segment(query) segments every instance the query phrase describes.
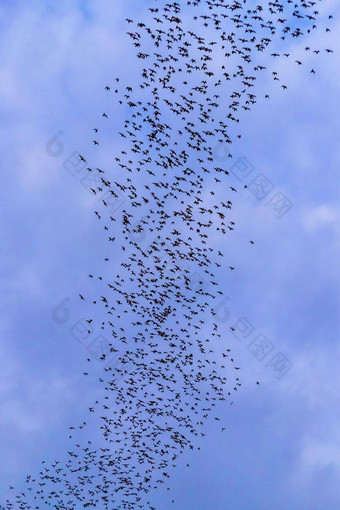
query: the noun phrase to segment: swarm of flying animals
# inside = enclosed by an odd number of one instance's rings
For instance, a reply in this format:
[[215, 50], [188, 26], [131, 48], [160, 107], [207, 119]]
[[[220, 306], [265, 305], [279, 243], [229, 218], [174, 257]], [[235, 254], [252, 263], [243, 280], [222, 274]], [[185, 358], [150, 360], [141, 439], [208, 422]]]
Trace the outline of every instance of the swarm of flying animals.
[[[106, 168], [87, 168], [92, 191], [99, 199], [95, 215], [107, 236], [107, 271], [98, 274], [94, 269], [88, 277], [98, 285], [91, 296], [82, 291], [78, 296], [88, 309], [88, 325], [96, 323], [110, 340], [108, 352], [102, 352], [103, 370], [99, 381], [103, 388], [101, 397], [89, 406], [87, 415], [82, 423], [70, 427], [70, 449], [67, 462], [43, 463], [39, 474], [27, 476], [25, 489], [8, 499], [3, 509], [69, 509], [89, 508], [112, 509], [154, 509], [148, 494], [164, 484], [171, 491], [170, 476], [185, 450], [199, 450], [205, 423], [209, 418], [226, 430], [217, 413], [220, 406], [232, 404], [235, 393], [241, 389], [240, 373], [229, 347], [222, 336], [216, 317], [216, 305], [223, 296], [217, 281], [222, 272], [232, 275], [237, 268], [233, 260], [223, 261], [222, 245], [229, 243], [236, 227], [233, 206], [243, 187], [230, 186], [228, 167], [233, 157], [231, 144], [239, 138], [243, 117], [261, 99], [269, 99], [269, 93], [257, 89], [256, 78], [265, 71], [283, 92], [288, 88], [278, 71], [278, 62], [292, 58], [292, 66], [305, 68], [302, 56], [297, 60], [291, 56], [292, 41], [311, 38], [317, 27], [319, 12], [315, 1], [266, 2], [263, 6], [249, 7], [249, 1], [195, 0], [179, 3], [155, 4], [142, 21], [126, 20], [128, 33], [141, 68], [139, 82], [129, 85], [117, 77], [102, 88], [112, 99], [115, 110], [122, 107], [127, 114], [119, 134], [123, 149]], [[89, 142], [96, 151], [101, 147], [101, 126], [110, 122], [111, 111], [101, 112]], [[87, 430], [94, 415], [98, 418], [101, 439], [90, 442]], [[307, 41], [305, 51], [316, 56], [332, 54], [331, 48], [314, 48]], [[221, 148], [227, 153], [225, 163], [216, 162], [215, 153]], [[120, 365], [105, 364], [112, 353], [119, 355]], [[114, 277], [111, 266], [113, 262], [119, 265], [119, 272]], [[84, 373], [88, 377], [92, 362], [88, 357], [89, 367]], [[216, 353], [223, 344], [222, 360]], [[211, 242], [220, 237], [217, 250]], [[114, 209], [123, 196], [123, 207]], [[270, 70], [263, 64], [272, 58]], [[254, 250], [252, 238], [246, 249]]]

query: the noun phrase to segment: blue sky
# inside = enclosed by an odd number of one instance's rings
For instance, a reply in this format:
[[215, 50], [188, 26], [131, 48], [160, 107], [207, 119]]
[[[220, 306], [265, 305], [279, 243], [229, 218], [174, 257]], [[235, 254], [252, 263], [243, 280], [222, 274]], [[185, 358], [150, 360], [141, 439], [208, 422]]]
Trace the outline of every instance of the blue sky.
[[[310, 40], [314, 47], [333, 47], [333, 56], [305, 57], [303, 69], [295, 67], [291, 61], [280, 64], [288, 89], [284, 92], [263, 77], [261, 85], [272, 96], [242, 117], [242, 139], [234, 148], [235, 157], [245, 157], [254, 168], [253, 175], [263, 173], [275, 187], [272, 193], [283, 192], [293, 206], [280, 220], [264, 200], [258, 200], [248, 191], [239, 199], [233, 212], [237, 226], [233, 243], [223, 248], [220, 238], [212, 239], [214, 246], [227, 249], [229, 259], [237, 264], [237, 272], [222, 272], [218, 282], [229, 299], [230, 318], [223, 325], [224, 336], [242, 370], [243, 387], [231, 405], [220, 409], [228, 429], [224, 432], [209, 424], [199, 453], [185, 454], [170, 479], [176, 506], [161, 489], [149, 497], [160, 508], [238, 510], [250, 509], [337, 510], [340, 504], [339, 363], [339, 255], [340, 251], [339, 150], [338, 136], [339, 72], [339, 8], [336, 2], [324, 2], [318, 9], [335, 17], [330, 35], [321, 27]], [[135, 63], [123, 19], [143, 14], [150, 2], [66, 1], [57, 2], [2, 2], [0, 9], [1, 26], [0, 59], [2, 79], [0, 84], [2, 164], [3, 172], [1, 210], [1, 285], [0, 429], [2, 461], [0, 469], [0, 495], [5, 499], [10, 483], [23, 488], [26, 474], [39, 471], [42, 459], [66, 459], [69, 446], [67, 427], [82, 420], [98, 391], [96, 375], [84, 379], [87, 351], [68, 331], [85, 314], [77, 298], [78, 290], [88, 288], [87, 276], [106, 254], [106, 238], [92, 212], [97, 201], [63, 165], [74, 150], [87, 155], [88, 160], [104, 165], [122, 148], [115, 132], [123, 120], [123, 111], [115, 110], [103, 87], [120, 74], [130, 83], [137, 83]], [[276, 353], [283, 353], [293, 366], [281, 380], [272, 368], [252, 355], [245, 341], [239, 341], [228, 328], [245, 316], [257, 335], [265, 335]], [[105, 136], [106, 144], [99, 157], [91, 145], [93, 127], [102, 124], [101, 113], [109, 108], [116, 115]], [[66, 297], [70, 316], [65, 324], [53, 320], [53, 310]], [[52, 157], [46, 150], [46, 144], [61, 129], [62, 154]], [[290, 49], [298, 55], [303, 52], [304, 42]], [[230, 174], [231, 185], [239, 184], [236, 175]], [[313, 66], [318, 71], [314, 77], [309, 74]], [[249, 247], [249, 239], [254, 239], [255, 247]], [[268, 61], [268, 76], [273, 63]]]

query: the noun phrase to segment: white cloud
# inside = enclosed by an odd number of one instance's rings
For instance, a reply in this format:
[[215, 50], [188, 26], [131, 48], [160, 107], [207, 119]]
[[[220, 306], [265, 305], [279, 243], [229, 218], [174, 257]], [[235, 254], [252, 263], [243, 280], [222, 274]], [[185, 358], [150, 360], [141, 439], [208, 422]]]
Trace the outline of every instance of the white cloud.
[[302, 212], [302, 225], [309, 231], [314, 231], [318, 229], [318, 228], [322, 228], [328, 225], [333, 225], [335, 224], [337, 228], [340, 217], [340, 209], [336, 207], [325, 204], [314, 207], [308, 208]]

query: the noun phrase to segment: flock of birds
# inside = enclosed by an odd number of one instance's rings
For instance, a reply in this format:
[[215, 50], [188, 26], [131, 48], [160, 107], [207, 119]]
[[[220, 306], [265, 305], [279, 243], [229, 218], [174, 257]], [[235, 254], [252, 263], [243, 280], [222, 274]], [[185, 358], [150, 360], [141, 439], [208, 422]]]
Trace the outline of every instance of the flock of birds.
[[[104, 88], [127, 114], [120, 134], [122, 149], [115, 159], [115, 171], [87, 168], [93, 177], [93, 195], [106, 194], [95, 214], [108, 237], [107, 273], [88, 275], [98, 286], [90, 299], [84, 291], [79, 297], [89, 308], [88, 324], [98, 321], [110, 342], [110, 353], [102, 353], [102, 362], [114, 352], [120, 355], [120, 366], [106, 365], [99, 379], [103, 390], [81, 425], [70, 427], [70, 437], [74, 445], [68, 453], [68, 462], [43, 463], [39, 475], [27, 475], [25, 491], [18, 492], [11, 486], [14, 496], [1, 509], [29, 509], [54, 508], [60, 510], [87, 508], [112, 509], [154, 509], [149, 500], [149, 492], [163, 485], [170, 491], [170, 472], [178, 465], [180, 453], [200, 448], [203, 426], [208, 418], [225, 430], [217, 412], [241, 387], [238, 368], [218, 328], [215, 306], [222, 294], [216, 280], [220, 271], [234, 271], [233, 261], [224, 264], [222, 252], [211, 247], [208, 240], [226, 241], [234, 232], [233, 205], [238, 189], [228, 183], [228, 169], [214, 160], [214, 147], [229, 147], [240, 135], [239, 123], [244, 111], [251, 109], [257, 102], [256, 79], [266, 68], [262, 63], [270, 56], [273, 62], [272, 78], [283, 89], [287, 88], [277, 70], [280, 61], [291, 58], [294, 38], [298, 43], [317, 29], [318, 8], [315, 1], [272, 1], [258, 5], [251, 1], [194, 0], [151, 7], [145, 23], [127, 19], [128, 33], [136, 50], [141, 72], [139, 85], [122, 86], [119, 76]], [[88, 440], [87, 429], [93, 415], [97, 415], [100, 426], [96, 439]], [[110, 201], [118, 198], [122, 193], [127, 199], [123, 208], [113, 214], [110, 210]], [[93, 146], [101, 146], [101, 128], [94, 127]], [[113, 278], [109, 260], [121, 261], [119, 273]], [[321, 49], [306, 46], [304, 51], [316, 54], [333, 52], [328, 48]], [[110, 112], [103, 112], [101, 122], [109, 122]], [[222, 360], [216, 357], [216, 347], [223, 348]], [[302, 58], [292, 63], [301, 67]], [[193, 273], [200, 275], [193, 283]], [[121, 179], [117, 181], [117, 168]]]

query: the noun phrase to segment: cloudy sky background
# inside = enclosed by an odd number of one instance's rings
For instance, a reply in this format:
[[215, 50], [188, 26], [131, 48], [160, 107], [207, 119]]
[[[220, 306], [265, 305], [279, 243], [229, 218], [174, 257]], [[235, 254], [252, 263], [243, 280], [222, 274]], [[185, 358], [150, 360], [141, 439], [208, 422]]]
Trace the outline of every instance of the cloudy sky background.
[[[262, 101], [242, 118], [242, 141], [234, 149], [234, 156], [245, 156], [257, 173], [263, 173], [291, 200], [293, 207], [282, 219], [276, 219], [274, 210], [248, 192], [243, 193], [234, 210], [237, 226], [233, 246], [228, 246], [228, 259], [238, 267], [232, 274], [226, 271], [220, 281], [221, 288], [230, 298], [230, 319], [221, 327], [226, 341], [242, 370], [243, 388], [222, 411], [228, 428], [224, 433], [208, 424], [200, 452], [183, 456], [171, 480], [176, 509], [244, 509], [338, 510], [340, 502], [339, 359], [340, 210], [339, 171], [340, 150], [337, 108], [339, 104], [339, 8], [336, 2], [323, 2], [318, 10], [335, 15], [330, 35], [325, 33], [326, 24], [314, 32], [309, 45], [318, 48], [334, 48], [334, 55], [304, 56], [304, 64], [300, 69], [290, 60], [274, 67], [282, 70], [289, 90], [283, 91], [264, 79], [265, 92], [270, 92], [270, 101]], [[136, 82], [133, 54], [123, 19], [145, 14], [149, 1], [62, 1], [58, 2], [38, 1], [29, 4], [13, 1], [1, 2], [0, 82], [2, 166], [1, 213], [1, 255], [0, 436], [3, 461], [0, 468], [0, 493], [4, 501], [10, 483], [23, 488], [26, 474], [39, 471], [42, 459], [66, 459], [69, 444], [67, 427], [82, 420], [98, 389], [95, 377], [83, 378], [87, 352], [68, 331], [83, 314], [76, 294], [88, 285], [87, 276], [105, 255], [105, 236], [92, 212], [97, 200], [62, 165], [72, 152], [77, 150], [98, 166], [92, 143], [92, 127], [100, 127], [102, 112], [114, 107], [103, 87], [117, 75], [124, 75], [130, 84]], [[256, 360], [243, 343], [230, 334], [229, 328], [241, 317], [247, 317], [257, 334], [263, 334], [294, 366], [280, 381], [265, 361]], [[53, 320], [52, 311], [66, 297], [70, 318], [63, 325]], [[46, 150], [46, 143], [61, 129], [61, 156], [51, 157]], [[169, 494], [160, 490], [149, 498], [162, 509], [173, 508]], [[109, 153], [100, 156], [112, 160], [121, 147], [113, 130]], [[291, 49], [298, 55], [304, 52], [305, 41]], [[119, 129], [124, 113], [118, 110], [114, 122]], [[240, 184], [231, 174], [231, 185]], [[318, 71], [314, 77], [309, 73], [312, 67]], [[269, 75], [273, 60], [267, 61]]]

